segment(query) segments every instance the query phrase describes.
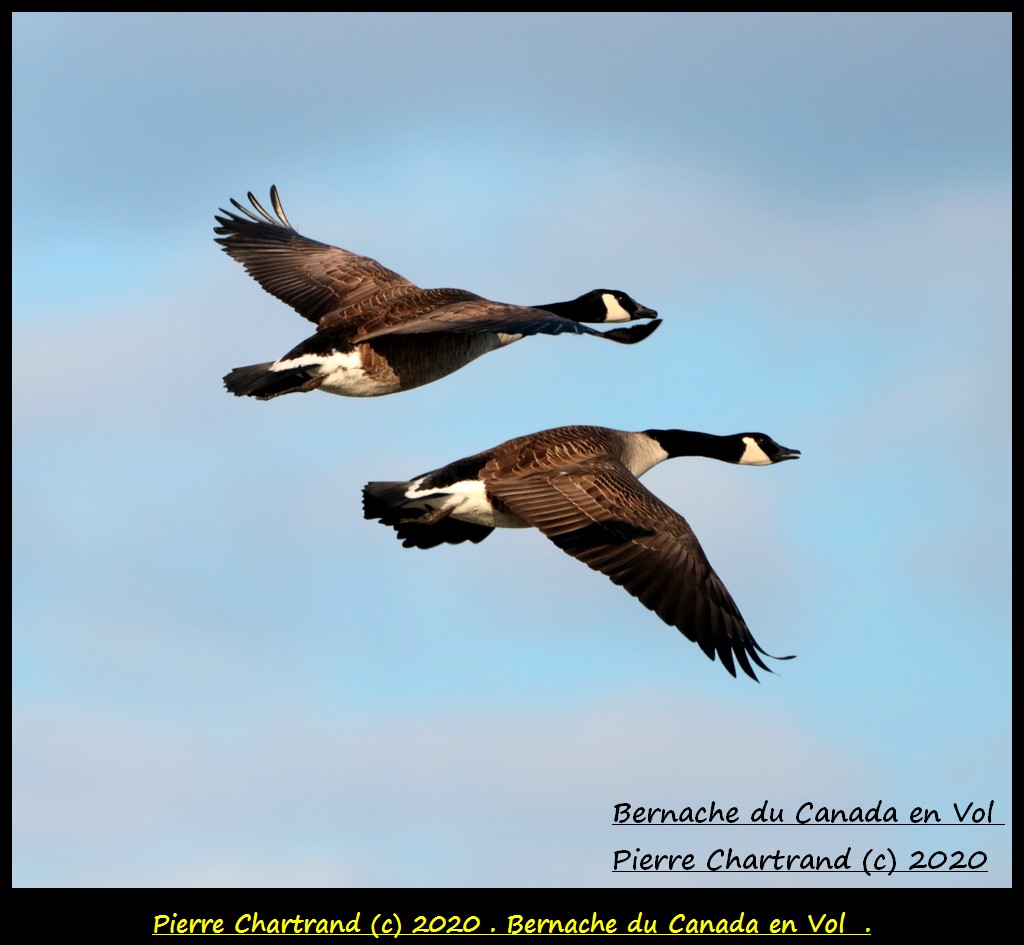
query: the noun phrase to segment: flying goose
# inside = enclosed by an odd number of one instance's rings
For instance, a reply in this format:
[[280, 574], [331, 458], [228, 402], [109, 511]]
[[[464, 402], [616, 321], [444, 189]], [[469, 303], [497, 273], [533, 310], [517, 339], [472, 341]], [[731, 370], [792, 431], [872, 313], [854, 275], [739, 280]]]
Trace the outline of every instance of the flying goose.
[[[255, 213], [232, 198], [237, 213], [221, 209], [214, 232], [224, 251], [241, 263], [263, 288], [318, 326], [315, 333], [276, 361], [236, 368], [224, 377], [225, 386], [232, 394], [266, 400], [280, 395], [317, 389], [345, 396], [377, 396], [418, 387], [452, 373], [481, 355], [533, 334], [587, 333], [630, 345], [644, 339], [660, 324], [657, 313], [618, 290], [596, 289], [571, 301], [528, 307], [495, 302], [461, 289], [423, 289], [370, 258], [304, 237], [289, 224], [275, 186], [271, 186], [270, 199], [276, 218], [267, 212], [251, 192], [247, 195]], [[648, 323], [599, 332], [583, 323], [623, 322], [635, 319], [654, 319]]]
[[430, 548], [445, 543], [480, 542], [496, 527], [537, 527], [562, 550], [605, 574], [715, 659], [716, 653], [727, 671], [735, 677], [734, 658], [749, 677], [757, 679], [750, 661], [771, 672], [758, 654], [772, 657], [756, 643], [727, 589], [709, 563], [695, 535], [685, 519], [645, 488], [636, 478], [666, 459], [682, 456], [702, 456], [740, 465], [769, 465], [799, 457], [801, 452], [783, 447], [765, 434], [753, 432], [723, 436], [673, 429], [630, 432], [594, 426], [567, 426], [526, 435], [404, 482], [369, 482], [363, 489], [364, 517], [394, 528], [405, 547]]

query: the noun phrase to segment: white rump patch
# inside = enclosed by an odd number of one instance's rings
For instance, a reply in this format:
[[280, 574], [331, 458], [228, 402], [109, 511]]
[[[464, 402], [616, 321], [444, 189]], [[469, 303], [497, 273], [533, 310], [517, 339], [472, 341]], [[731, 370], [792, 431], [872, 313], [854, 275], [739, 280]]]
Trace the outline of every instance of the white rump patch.
[[393, 380], [382, 381], [367, 374], [362, 365], [361, 352], [358, 348], [350, 352], [336, 352], [326, 355], [306, 354], [277, 361], [270, 367], [270, 371], [281, 371], [304, 366], [315, 367], [317, 376], [326, 377], [319, 389], [326, 392], [347, 396], [376, 396], [399, 391], [399, 384]]
[[634, 317], [628, 313], [611, 293], [604, 293], [601, 297], [604, 303], [606, 312], [605, 321], [609, 322], [630, 321]]
[[405, 494], [406, 498], [411, 499], [415, 499], [429, 495], [435, 495], [446, 492], [448, 490], [434, 489], [421, 489], [420, 485], [426, 477], [420, 477], [409, 482]]
[[362, 370], [360, 352], [357, 350], [347, 353], [336, 352], [328, 355], [306, 354], [286, 359], [282, 359], [274, 363], [269, 370], [274, 371], [280, 371], [305, 366], [316, 366], [320, 368], [319, 374], [328, 374], [337, 371]]
[[746, 436], [742, 438], [745, 445], [745, 449], [739, 461], [740, 465], [771, 465], [772, 461], [752, 437]]
[[486, 494], [483, 482], [475, 479], [461, 481], [446, 487], [434, 489], [419, 488], [424, 477], [411, 482], [406, 490], [407, 499], [415, 500], [421, 497], [434, 496], [421, 503], [416, 503], [416, 507], [427, 509], [448, 509], [453, 518], [475, 524], [493, 527], [527, 527], [525, 522], [516, 517], [496, 512]]

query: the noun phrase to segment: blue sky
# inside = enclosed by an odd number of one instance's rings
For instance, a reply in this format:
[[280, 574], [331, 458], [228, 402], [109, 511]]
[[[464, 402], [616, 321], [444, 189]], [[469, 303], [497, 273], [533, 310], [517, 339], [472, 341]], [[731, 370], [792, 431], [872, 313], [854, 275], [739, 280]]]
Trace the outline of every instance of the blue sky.
[[[811, 852], [893, 847], [905, 869], [915, 849], [985, 850], [989, 873], [895, 873], [885, 885], [1010, 885], [1009, 828], [665, 828], [611, 828], [613, 804], [783, 806], [938, 808], [995, 800], [996, 819], [1010, 823], [1010, 16], [1006, 14], [13, 14], [13, 884], [21, 886], [784, 886], [882, 884], [858, 874], [613, 874], [613, 850]], [[650, 471], [645, 484], [687, 517], [765, 650], [798, 656], [758, 683], [732, 678], [630, 597], [531, 530], [498, 532], [480, 545], [415, 552], [360, 515], [360, 487], [369, 479], [404, 479], [526, 432], [570, 423], [767, 433], [804, 456], [765, 470], [680, 459]], [[531, 338], [421, 390], [366, 401], [314, 393], [261, 403], [227, 396], [219, 379], [230, 367], [278, 357], [307, 335], [308, 324], [261, 289], [212, 242], [213, 213], [250, 190], [263, 199], [273, 183], [300, 233], [372, 256], [423, 286], [452, 286], [523, 304], [569, 299], [593, 287], [622, 288], [665, 317], [659, 332], [633, 348], [578, 337]]]

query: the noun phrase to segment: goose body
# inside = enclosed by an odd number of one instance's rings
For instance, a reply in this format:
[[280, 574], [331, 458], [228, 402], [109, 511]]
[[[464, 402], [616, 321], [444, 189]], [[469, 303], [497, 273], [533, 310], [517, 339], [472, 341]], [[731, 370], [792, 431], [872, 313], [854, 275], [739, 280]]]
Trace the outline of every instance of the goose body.
[[[301, 236], [289, 223], [274, 186], [270, 192], [273, 216], [249, 193], [252, 210], [231, 199], [236, 212], [222, 210], [216, 218], [217, 242], [266, 290], [318, 326], [315, 333], [279, 359], [233, 369], [223, 380], [229, 392], [265, 400], [284, 394], [317, 389], [344, 396], [377, 396], [414, 388], [446, 376], [484, 354], [533, 334], [587, 333], [629, 345], [644, 339], [660, 324], [655, 312], [618, 290], [595, 289], [571, 301], [534, 306], [520, 306], [492, 301], [462, 289], [423, 289], [370, 258]], [[587, 323], [625, 322], [636, 319], [651, 319], [645, 323], [601, 332]]]
[[712, 568], [687, 521], [638, 482], [638, 477], [660, 462], [677, 456], [702, 456], [742, 465], [769, 465], [799, 457], [799, 451], [784, 448], [762, 432], [722, 436], [679, 430], [624, 431], [592, 426], [568, 426], [526, 435], [404, 482], [370, 482], [363, 489], [364, 517], [394, 528], [405, 547], [431, 548], [443, 543], [480, 542], [497, 527], [536, 527], [567, 553], [603, 573], [695, 643], [713, 660], [717, 656], [733, 676], [736, 662], [752, 678], [757, 679], [751, 662], [768, 671], [759, 654], [770, 656], [757, 644], [727, 589]]

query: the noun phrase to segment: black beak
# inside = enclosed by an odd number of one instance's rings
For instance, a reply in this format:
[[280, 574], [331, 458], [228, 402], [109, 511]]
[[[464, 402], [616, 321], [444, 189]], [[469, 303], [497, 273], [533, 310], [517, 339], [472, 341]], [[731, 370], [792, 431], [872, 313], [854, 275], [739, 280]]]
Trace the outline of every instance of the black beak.
[[780, 447], [778, 452], [775, 457], [775, 462], [800, 458], [801, 452], [798, 450], [789, 449], [784, 447]]
[[638, 304], [638, 310], [631, 316], [635, 319], [642, 318], [653, 318], [657, 317], [658, 313], [657, 311]]

